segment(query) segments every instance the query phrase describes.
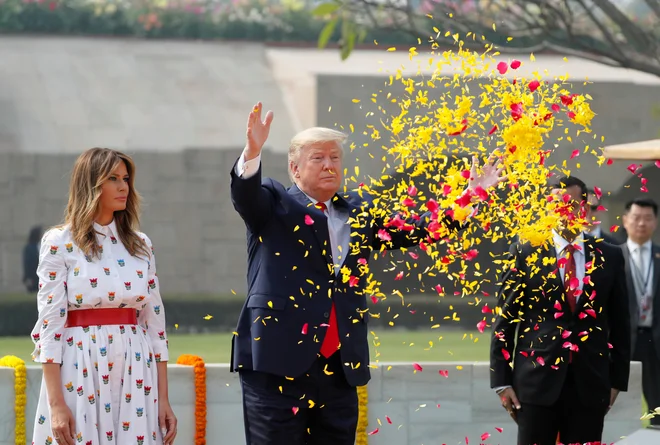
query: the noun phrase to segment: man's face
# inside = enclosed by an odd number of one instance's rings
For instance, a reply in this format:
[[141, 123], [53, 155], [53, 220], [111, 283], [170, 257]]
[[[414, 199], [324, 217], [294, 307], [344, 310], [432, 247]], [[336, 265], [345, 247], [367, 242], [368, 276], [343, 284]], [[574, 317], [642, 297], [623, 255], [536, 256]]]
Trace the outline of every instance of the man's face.
[[320, 201], [325, 201], [331, 198], [340, 188], [342, 180], [342, 151], [336, 142], [325, 142], [307, 146], [302, 148], [297, 162], [291, 162], [290, 167], [296, 182], [301, 190]]
[[561, 204], [560, 206], [561, 222], [564, 228], [573, 229], [582, 225], [580, 221], [585, 218], [585, 206], [586, 202], [583, 198], [582, 191], [579, 186], [570, 186], [565, 189], [553, 189], [552, 193], [559, 199]]
[[651, 238], [657, 227], [657, 217], [654, 213], [653, 208], [649, 207], [644, 207], [633, 204], [628, 212], [623, 215], [623, 224], [627, 232], [629, 238], [633, 241], [639, 244], [643, 244]]

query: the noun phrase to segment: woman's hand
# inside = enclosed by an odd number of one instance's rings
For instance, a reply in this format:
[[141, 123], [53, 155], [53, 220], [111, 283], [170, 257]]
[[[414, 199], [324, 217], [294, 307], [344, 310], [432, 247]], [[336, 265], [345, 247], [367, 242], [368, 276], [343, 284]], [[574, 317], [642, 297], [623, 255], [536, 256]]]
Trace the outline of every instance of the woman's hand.
[[51, 427], [55, 442], [59, 445], [75, 445], [75, 420], [71, 411], [67, 405], [63, 403], [50, 406], [51, 423]]
[[169, 445], [173, 444], [177, 433], [177, 420], [168, 400], [159, 399], [159, 424], [163, 438], [164, 445]]

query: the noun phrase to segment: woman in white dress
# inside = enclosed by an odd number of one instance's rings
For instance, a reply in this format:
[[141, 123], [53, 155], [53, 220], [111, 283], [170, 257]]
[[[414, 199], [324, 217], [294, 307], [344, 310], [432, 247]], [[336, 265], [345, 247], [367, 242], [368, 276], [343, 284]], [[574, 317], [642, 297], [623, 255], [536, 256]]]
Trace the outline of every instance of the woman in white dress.
[[42, 363], [43, 377], [33, 432], [33, 444], [90, 445], [168, 445], [174, 442], [177, 421], [168, 399], [167, 369], [168, 351], [164, 309], [160, 294], [152, 243], [146, 235], [138, 231], [140, 198], [133, 186], [135, 169], [132, 159], [123, 153], [108, 149], [94, 148], [83, 153], [76, 161], [72, 174], [64, 224], [47, 231], [42, 240], [37, 274], [39, 278], [38, 305], [39, 318], [32, 332], [34, 361]]

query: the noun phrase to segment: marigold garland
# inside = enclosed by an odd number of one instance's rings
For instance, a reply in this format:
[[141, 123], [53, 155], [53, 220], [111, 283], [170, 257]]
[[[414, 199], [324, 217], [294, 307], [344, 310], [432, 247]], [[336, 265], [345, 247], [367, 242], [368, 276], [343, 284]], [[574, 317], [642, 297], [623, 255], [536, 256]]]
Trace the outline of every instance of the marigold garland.
[[27, 398], [26, 393], [26, 366], [24, 360], [12, 355], [0, 358], [0, 367], [10, 367], [14, 368], [15, 376], [15, 439], [14, 441], [16, 445], [22, 445], [26, 444], [26, 420], [25, 415]]
[[367, 431], [368, 421], [368, 390], [367, 385], [357, 387], [358, 403], [358, 420], [356, 434], [356, 445], [368, 445], [368, 435]]
[[199, 356], [187, 354], [183, 354], [177, 359], [176, 363], [182, 365], [194, 366], [195, 384], [195, 445], [206, 445], [206, 440], [207, 408], [206, 395], [207, 391], [206, 384], [206, 366], [203, 359]]

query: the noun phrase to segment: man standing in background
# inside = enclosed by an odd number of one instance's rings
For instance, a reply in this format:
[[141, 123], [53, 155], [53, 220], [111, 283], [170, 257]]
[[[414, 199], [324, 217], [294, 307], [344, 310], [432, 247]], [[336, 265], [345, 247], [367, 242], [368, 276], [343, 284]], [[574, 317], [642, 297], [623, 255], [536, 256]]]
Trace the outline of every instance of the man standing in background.
[[[658, 204], [650, 198], [638, 198], [626, 203], [623, 221], [628, 237], [622, 248], [626, 261], [626, 274], [628, 286], [631, 320], [632, 359], [642, 363], [642, 390], [650, 411], [660, 406], [660, 254], [660, 246], [652, 242], [652, 238], [657, 226]], [[651, 425], [660, 426], [660, 417], [656, 416], [651, 419]]]

